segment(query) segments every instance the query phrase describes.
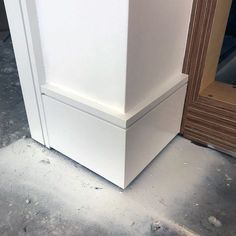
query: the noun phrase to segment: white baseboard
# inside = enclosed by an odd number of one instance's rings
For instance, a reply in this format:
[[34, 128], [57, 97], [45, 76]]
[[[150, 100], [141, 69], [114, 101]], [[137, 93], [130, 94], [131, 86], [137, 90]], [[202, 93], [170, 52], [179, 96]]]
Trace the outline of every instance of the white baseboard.
[[122, 128], [127, 128], [130, 126], [147, 113], [154, 108], [159, 104], [170, 96], [185, 84], [187, 84], [188, 76], [184, 74], [179, 74], [167, 79], [156, 89], [141, 103], [132, 109], [125, 113], [121, 112], [117, 110], [113, 107], [109, 107], [103, 104], [101, 104], [88, 97], [82, 96], [73, 90], [53, 84], [45, 84], [41, 86], [42, 94], [46, 95], [68, 105], [102, 119]]
[[71, 103], [60, 100], [58, 96], [52, 97], [57, 93], [52, 91], [47, 94], [46, 93], [51, 89], [44, 87], [44, 92], [43, 99], [50, 146], [64, 154], [84, 166], [100, 175], [121, 188], [126, 188], [172, 139], [179, 133], [180, 129], [186, 89], [186, 82], [181, 81], [180, 85], [166, 91], [165, 96], [161, 96], [161, 100], [156, 99], [155, 107], [152, 102], [148, 104], [148, 109], [144, 107], [139, 115], [136, 114], [135, 119], [127, 126], [127, 121], [130, 117], [112, 114], [112, 120], [111, 115], [103, 111], [93, 114], [94, 109], [86, 105], [80, 105], [80, 109], [74, 105], [79, 103], [77, 102]]

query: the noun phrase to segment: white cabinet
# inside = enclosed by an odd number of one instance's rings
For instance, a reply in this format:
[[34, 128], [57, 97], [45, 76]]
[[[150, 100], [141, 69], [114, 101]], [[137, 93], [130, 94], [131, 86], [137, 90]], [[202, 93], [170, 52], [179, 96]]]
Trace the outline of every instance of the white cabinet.
[[[191, 0], [98, 0], [33, 0], [23, 0], [18, 3], [22, 16], [21, 22], [24, 27], [25, 38], [31, 64], [32, 75], [43, 137], [45, 145], [54, 148], [124, 189], [179, 132], [187, 83], [187, 76], [182, 74], [182, 69], [192, 4]], [[19, 48], [19, 36], [16, 31], [16, 21], [14, 17], [10, 17], [14, 46]], [[5, 1], [9, 16], [14, 13], [13, 4]], [[34, 134], [35, 125], [31, 125], [32, 137], [41, 142]], [[21, 76], [22, 83], [27, 84], [26, 78]], [[32, 108], [29, 104], [26, 108], [29, 114]], [[19, 70], [25, 70], [19, 61]], [[26, 100], [28, 91], [23, 89]]]

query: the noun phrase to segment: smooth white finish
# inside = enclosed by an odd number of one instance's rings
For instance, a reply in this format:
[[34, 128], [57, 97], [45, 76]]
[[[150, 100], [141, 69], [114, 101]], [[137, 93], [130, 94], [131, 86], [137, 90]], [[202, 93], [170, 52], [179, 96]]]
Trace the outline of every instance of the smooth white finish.
[[37, 96], [37, 92], [40, 96], [40, 90], [35, 87], [36, 83], [34, 79], [35, 74], [33, 73], [32, 66], [31, 58], [29, 52], [28, 41], [25, 29], [25, 24], [23, 16], [21, 1], [17, 0], [6, 0], [4, 1], [11, 33], [11, 37], [13, 42], [15, 56], [17, 64], [18, 72], [19, 76], [24, 99], [25, 106], [27, 114], [31, 135], [35, 140], [45, 145], [45, 140], [47, 137], [43, 132], [41, 119], [42, 121], [43, 115], [39, 110], [40, 103], [38, 100], [39, 96]]
[[128, 0], [71, 0], [67, 1], [61, 0], [36, 0], [38, 18], [46, 77], [46, 82], [50, 84], [54, 84], [76, 91], [80, 96], [120, 111], [124, 111], [125, 101], [126, 71], [127, 46], [128, 28]]
[[125, 113], [142, 104], [144, 100], [156, 97], [159, 89], [167, 81], [181, 76], [184, 55], [192, 3], [190, 0], [149, 0], [145, 1], [141, 0], [71, 0], [67, 1], [59, 0], [36, 0], [37, 13], [40, 32], [46, 78], [46, 83], [50, 86], [59, 87], [68, 90], [85, 100], [118, 112]]
[[38, 37], [39, 33], [39, 31], [37, 21], [35, 17], [36, 13], [36, 11], [35, 2], [31, 0], [21, 0], [21, 5], [22, 15], [24, 23], [25, 32], [27, 40], [28, 51], [30, 58], [31, 66], [34, 82], [35, 91], [38, 103], [38, 109], [40, 114], [42, 131], [44, 138], [44, 144], [48, 147], [50, 147], [48, 139], [47, 130], [44, 111], [41, 93], [40, 89], [40, 85], [45, 82], [45, 73], [43, 65], [43, 60], [41, 47], [40, 38]]
[[183, 63], [186, 45], [187, 37], [192, 6], [192, 0], [129, 0], [129, 28], [128, 43], [127, 66], [126, 104], [126, 111], [128, 111], [142, 102], [149, 97], [156, 96], [158, 89], [169, 80], [171, 81], [174, 77], [179, 76], [182, 72]]
[[169, 142], [179, 131], [180, 127], [187, 81], [187, 76], [181, 73], [191, 9], [192, 0], [149, 0], [145, 1], [137, 0], [70, 0], [66, 1], [60, 0], [15, 0], [6, 2], [23, 91], [32, 137], [38, 141], [61, 152], [107, 179], [122, 188], [126, 187]]
[[81, 164], [119, 186], [124, 187], [125, 148], [125, 130], [117, 127], [106, 122], [91, 115], [64, 104], [46, 96], [43, 96], [45, 105], [45, 110], [48, 127], [49, 138], [51, 147], [61, 152]]
[[180, 129], [181, 120], [186, 89], [186, 84], [184, 86], [157, 106], [150, 112], [138, 121], [128, 129], [123, 129], [98, 118], [94, 116], [57, 101], [47, 96], [43, 96], [44, 100], [46, 118], [48, 126], [48, 131], [51, 148], [52, 147], [66, 155], [120, 187], [125, 188], [155, 157], [176, 135]]
[[175, 136], [179, 133], [181, 124], [184, 103], [185, 99], [186, 89], [186, 84], [161, 103], [154, 109], [141, 119], [139, 120], [127, 130], [126, 135], [126, 152], [125, 175], [125, 187], [140, 173]]
[[59, 101], [68, 105], [70, 105], [80, 110], [95, 116], [122, 128], [127, 128], [159, 104], [180, 88], [187, 83], [188, 76], [183, 74], [181, 76], [175, 77], [171, 80], [167, 80], [166, 83], [163, 83], [156, 92], [155, 96], [149, 98], [145, 100], [138, 106], [126, 113], [120, 113], [115, 110], [108, 109], [105, 107], [87, 100], [82, 97], [79, 97], [77, 93], [73, 93], [73, 91], [65, 89], [66, 88], [46, 84], [42, 86], [42, 93]]

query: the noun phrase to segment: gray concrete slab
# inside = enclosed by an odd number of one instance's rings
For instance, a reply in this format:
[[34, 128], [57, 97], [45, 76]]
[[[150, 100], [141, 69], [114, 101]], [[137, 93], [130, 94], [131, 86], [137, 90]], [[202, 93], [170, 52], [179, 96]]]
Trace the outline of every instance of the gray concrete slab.
[[[56, 152], [48, 150], [30, 139], [22, 139], [0, 150], [0, 231], [2, 235], [148, 235], [236, 235], [236, 160], [212, 150], [197, 146], [182, 138], [178, 137], [170, 144], [132, 184], [124, 191], [115, 186], [71, 160]], [[220, 222], [218, 226], [214, 221], [209, 221], [209, 217], [213, 217]]]
[[29, 132], [27, 119], [20, 85], [14, 54], [10, 38], [5, 42], [0, 42], [0, 147], [4, 147], [17, 140], [25, 136], [30, 136]]

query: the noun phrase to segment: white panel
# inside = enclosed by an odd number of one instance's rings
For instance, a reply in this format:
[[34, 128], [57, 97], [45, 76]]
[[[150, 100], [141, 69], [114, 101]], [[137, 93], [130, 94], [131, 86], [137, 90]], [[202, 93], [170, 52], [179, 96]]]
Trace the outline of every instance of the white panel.
[[128, 55], [127, 78], [126, 101], [126, 112], [149, 97], [154, 97], [159, 87], [168, 80], [181, 74], [187, 38], [187, 34], [189, 25], [192, 6], [192, 0], [130, 0], [129, 13]]
[[125, 187], [146, 167], [167, 144], [180, 132], [180, 127], [182, 118], [183, 108], [186, 91], [186, 85], [168, 98], [160, 104], [153, 110], [137, 122], [127, 130], [126, 153], [126, 159], [125, 182]]
[[[6, 2], [16, 50], [16, 54], [29, 121], [32, 129], [33, 138], [44, 143], [41, 125], [43, 114], [39, 112], [38, 105], [45, 113], [49, 142], [49, 146], [59, 151], [119, 186], [123, 188], [129, 184], [170, 141], [179, 131], [186, 88], [186, 77], [181, 74], [192, 0], [84, 0], [21, 0], [22, 6], [16, 0]], [[41, 95], [39, 86], [48, 95]], [[129, 24], [129, 40], [128, 37], [128, 22]], [[38, 104], [42, 98], [43, 104]], [[20, 11], [24, 13], [23, 18]]]
[[126, 66], [127, 45], [128, 23], [128, 0], [67, 0], [36, 0], [38, 20], [39, 24], [46, 77], [46, 82], [55, 84], [72, 90], [81, 96], [109, 107], [110, 106], [122, 112], [124, 111], [125, 102]]
[[94, 116], [57, 101], [47, 96], [43, 96], [49, 135], [50, 146], [61, 152], [81, 164], [122, 188], [125, 188], [158, 154], [179, 132], [182, 116], [183, 107], [186, 90], [186, 85], [185, 85], [156, 107], [142, 118], [134, 123], [129, 129], [123, 129], [115, 126]]
[[17, 0], [6, 0], [5, 3], [6, 10], [13, 43], [15, 56], [23, 95], [29, 125], [32, 138], [41, 143], [45, 145], [45, 141], [42, 130], [40, 113], [39, 109], [39, 105], [36, 93], [37, 93], [34, 82], [32, 69], [29, 54], [24, 22], [22, 16], [22, 10], [21, 1]]
[[46, 124], [42, 99], [40, 85], [44, 83], [45, 81], [45, 77], [43, 65], [43, 62], [41, 46], [39, 35], [39, 30], [37, 22], [36, 13], [36, 9], [35, 2], [31, 0], [21, 0], [22, 17], [24, 21], [25, 35], [26, 33], [29, 57], [31, 65], [32, 73], [32, 77], [34, 84], [35, 90], [35, 94], [37, 98], [38, 104], [38, 108], [40, 113], [41, 123], [44, 139], [44, 143], [48, 148], [49, 146], [47, 134], [47, 129]]
[[100, 175], [119, 186], [124, 188], [124, 177], [125, 155], [125, 130], [112, 125], [111, 124], [91, 115], [71, 107], [46, 96], [43, 96], [44, 102], [49, 136], [50, 146], [71, 158], [81, 164]]

